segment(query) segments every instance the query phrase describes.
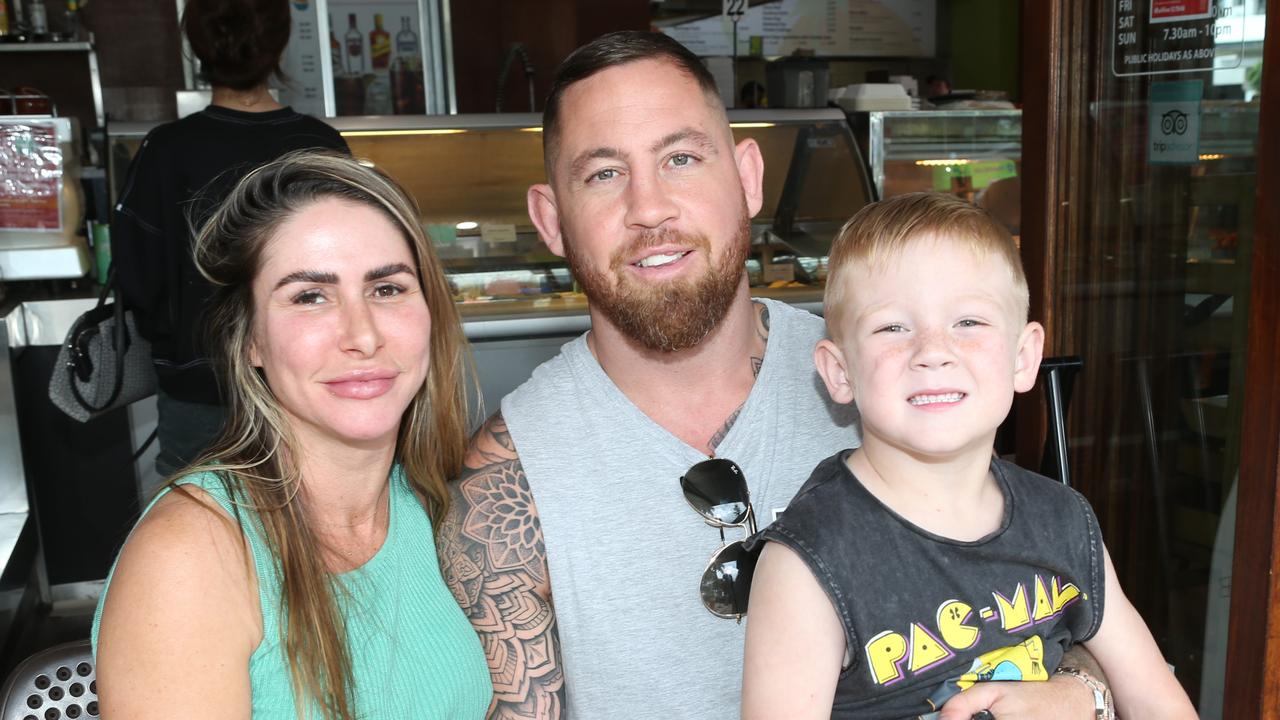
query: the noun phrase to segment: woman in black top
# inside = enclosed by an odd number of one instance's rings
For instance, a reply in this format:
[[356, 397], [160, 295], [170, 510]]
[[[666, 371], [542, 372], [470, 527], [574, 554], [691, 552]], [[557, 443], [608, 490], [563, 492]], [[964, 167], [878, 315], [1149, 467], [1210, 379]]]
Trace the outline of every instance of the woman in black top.
[[112, 227], [113, 254], [121, 293], [135, 312], [141, 333], [149, 339], [159, 380], [158, 472], [167, 477], [193, 461], [210, 445], [222, 428], [223, 407], [206, 351], [201, 348], [200, 315], [212, 288], [196, 271], [191, 254], [194, 232], [245, 173], [290, 151], [309, 147], [349, 151], [341, 136], [327, 124], [277, 103], [268, 92], [268, 78], [282, 75], [279, 62], [290, 36], [289, 0], [188, 0], [181, 25], [212, 89], [212, 103], [202, 111], [150, 131], [134, 159], [114, 213]]

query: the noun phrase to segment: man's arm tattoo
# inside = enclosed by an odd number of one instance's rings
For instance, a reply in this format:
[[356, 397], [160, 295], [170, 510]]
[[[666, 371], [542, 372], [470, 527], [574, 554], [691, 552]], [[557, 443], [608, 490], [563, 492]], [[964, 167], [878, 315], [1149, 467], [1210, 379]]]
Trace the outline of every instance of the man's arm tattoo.
[[1100, 665], [1090, 652], [1082, 644], [1076, 644], [1066, 651], [1060, 663], [1061, 666], [1068, 666], [1080, 669], [1104, 683], [1109, 685], [1108, 679]]
[[444, 580], [480, 636], [490, 669], [495, 692], [488, 718], [560, 718], [564, 700], [564, 681], [542, 533], [528, 482], [501, 413], [495, 413], [472, 438], [461, 477], [450, 486], [452, 503], [440, 530], [439, 551]]

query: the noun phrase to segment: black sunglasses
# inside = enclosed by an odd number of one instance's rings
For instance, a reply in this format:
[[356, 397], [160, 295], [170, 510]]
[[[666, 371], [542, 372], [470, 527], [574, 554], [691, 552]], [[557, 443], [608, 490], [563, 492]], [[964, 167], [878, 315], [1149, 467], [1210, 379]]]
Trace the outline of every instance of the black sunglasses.
[[680, 479], [684, 497], [690, 506], [702, 516], [706, 522], [720, 530], [722, 545], [712, 556], [701, 577], [700, 594], [704, 606], [717, 617], [740, 620], [746, 614], [751, 582], [755, 566], [756, 556], [745, 551], [743, 540], [725, 544], [724, 528], [743, 527], [750, 536], [756, 533], [756, 523], [747, 485], [741, 470], [734, 462], [724, 459], [709, 459], [693, 465]]

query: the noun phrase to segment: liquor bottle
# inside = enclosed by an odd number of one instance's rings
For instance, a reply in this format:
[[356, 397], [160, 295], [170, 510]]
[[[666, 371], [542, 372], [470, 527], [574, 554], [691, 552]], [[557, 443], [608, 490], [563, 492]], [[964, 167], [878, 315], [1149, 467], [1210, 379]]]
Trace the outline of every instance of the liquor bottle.
[[383, 27], [383, 14], [374, 14], [375, 29], [370, 32], [369, 37], [371, 65], [374, 71], [387, 69], [391, 59], [391, 41], [390, 34]]
[[342, 50], [341, 45], [337, 39], [335, 33], [331, 13], [329, 19], [331, 60], [333, 74], [336, 76], [342, 73], [343, 69], [342, 62]]
[[47, 39], [48, 30], [46, 9], [42, 0], [34, 0], [27, 5], [27, 22], [34, 39], [39, 40]]
[[370, 114], [383, 115], [393, 114], [393, 105], [388, 68], [391, 58], [391, 41], [390, 34], [382, 28], [383, 17], [380, 13], [374, 15], [375, 29], [369, 33], [370, 60], [372, 76], [367, 87], [366, 102], [366, 112]]
[[351, 74], [363, 74], [365, 70], [365, 63], [363, 51], [363, 36], [357, 28], [355, 13], [349, 13], [349, 28], [345, 35], [347, 72]]
[[392, 95], [396, 114], [425, 114], [425, 95], [422, 63], [417, 35], [410, 29], [410, 18], [402, 16], [401, 28], [396, 37], [396, 55], [391, 73], [392, 83]]
[[401, 30], [397, 33], [396, 40], [396, 52], [398, 56], [411, 56], [419, 59], [418, 37], [410, 28], [410, 18], [402, 15], [401, 24]]

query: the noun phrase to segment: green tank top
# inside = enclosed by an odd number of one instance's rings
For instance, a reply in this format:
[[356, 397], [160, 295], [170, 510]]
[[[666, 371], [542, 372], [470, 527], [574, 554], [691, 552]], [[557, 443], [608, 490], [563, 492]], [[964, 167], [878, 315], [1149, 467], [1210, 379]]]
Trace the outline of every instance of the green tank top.
[[[492, 696], [489, 669], [477, 636], [440, 575], [429, 517], [398, 466], [391, 473], [390, 513], [387, 537], [382, 547], [364, 566], [338, 576], [348, 592], [339, 594], [339, 602], [346, 619], [355, 686], [356, 716], [371, 720], [385, 718], [484, 718]], [[256, 514], [242, 504], [238, 514], [256, 565], [264, 636], [249, 660], [253, 718], [275, 720], [320, 717], [314, 706], [305, 715], [296, 712], [281, 628], [281, 589], [275, 557], [267, 549]], [[179, 481], [201, 488], [233, 517], [237, 514], [222, 482], [212, 473], [200, 473]], [[93, 619], [92, 640], [96, 657], [101, 612], [112, 579], [109, 575]]]

